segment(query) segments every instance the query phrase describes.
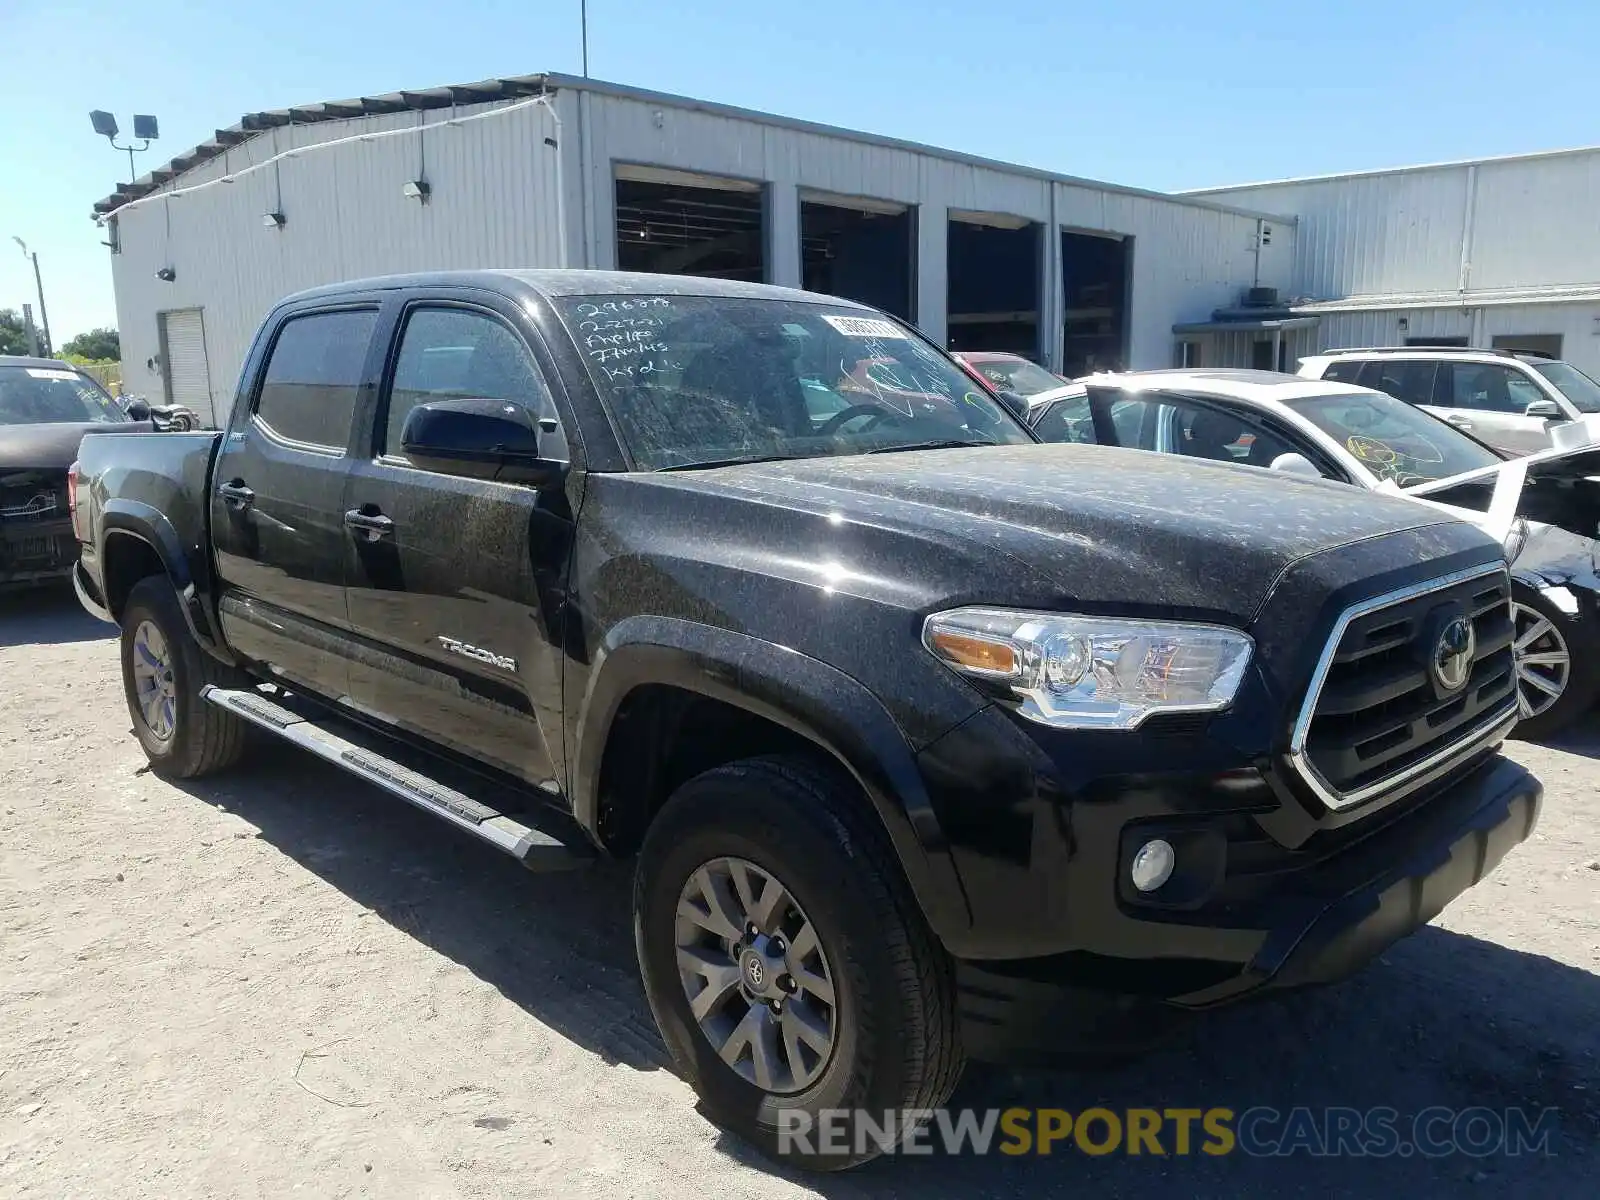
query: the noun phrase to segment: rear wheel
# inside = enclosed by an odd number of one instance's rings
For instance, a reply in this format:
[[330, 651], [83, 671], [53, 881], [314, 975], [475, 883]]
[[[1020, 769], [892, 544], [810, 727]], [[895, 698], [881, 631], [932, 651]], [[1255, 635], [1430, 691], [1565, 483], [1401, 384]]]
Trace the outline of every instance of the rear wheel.
[[846, 1169], [886, 1148], [845, 1124], [834, 1142], [820, 1118], [828, 1110], [862, 1109], [877, 1126], [887, 1113], [932, 1109], [947, 1100], [962, 1070], [952, 964], [924, 923], [867, 801], [849, 778], [826, 764], [799, 758], [750, 759], [711, 770], [682, 786], [652, 824], [639, 857], [634, 906], [636, 940], [646, 991], [667, 1047], [713, 1119], [782, 1161], [813, 1169]]
[[249, 678], [204, 653], [190, 633], [169, 580], [154, 575], [138, 582], [130, 593], [121, 616], [121, 654], [125, 693], [134, 730], [155, 772], [171, 778], [193, 778], [229, 766], [239, 758], [245, 747], [248, 727], [235, 716], [201, 699], [200, 691], [207, 683], [227, 687], [249, 686]]
[[1519, 714], [1518, 735], [1535, 739], [1554, 735], [1592, 708], [1600, 691], [1600, 632], [1595, 615], [1581, 611], [1568, 613], [1534, 589], [1519, 584], [1514, 588], [1512, 610], [1515, 634], [1514, 653]]

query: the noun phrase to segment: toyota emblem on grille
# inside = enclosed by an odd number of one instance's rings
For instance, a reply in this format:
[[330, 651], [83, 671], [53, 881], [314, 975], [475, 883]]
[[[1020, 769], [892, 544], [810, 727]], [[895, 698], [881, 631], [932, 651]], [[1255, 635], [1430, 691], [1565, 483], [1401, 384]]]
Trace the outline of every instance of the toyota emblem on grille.
[[1457, 616], [1444, 625], [1434, 649], [1431, 666], [1435, 681], [1443, 692], [1454, 693], [1464, 687], [1470, 677], [1475, 650], [1475, 633], [1470, 620], [1463, 616]]

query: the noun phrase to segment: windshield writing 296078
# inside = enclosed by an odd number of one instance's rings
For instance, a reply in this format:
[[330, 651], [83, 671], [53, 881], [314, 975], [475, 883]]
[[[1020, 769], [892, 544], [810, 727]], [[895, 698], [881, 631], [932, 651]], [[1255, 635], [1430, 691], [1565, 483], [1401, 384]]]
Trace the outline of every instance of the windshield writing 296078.
[[671, 302], [663, 297], [644, 297], [633, 299], [582, 304], [577, 307], [579, 332], [585, 352], [610, 380], [628, 380], [681, 368], [681, 364], [666, 357], [673, 350], [667, 342], [660, 340], [666, 323], [662, 316], [649, 314], [671, 312]]

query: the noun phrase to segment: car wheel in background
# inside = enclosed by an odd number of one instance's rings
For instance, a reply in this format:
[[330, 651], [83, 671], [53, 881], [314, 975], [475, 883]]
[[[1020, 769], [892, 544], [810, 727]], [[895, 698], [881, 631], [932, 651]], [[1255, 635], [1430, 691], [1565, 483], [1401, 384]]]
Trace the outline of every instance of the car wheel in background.
[[1513, 646], [1519, 715], [1516, 733], [1523, 738], [1538, 739], [1556, 734], [1591, 709], [1600, 690], [1600, 630], [1596, 615], [1581, 608], [1570, 613], [1535, 589], [1519, 582], [1513, 588], [1512, 610], [1515, 640]]

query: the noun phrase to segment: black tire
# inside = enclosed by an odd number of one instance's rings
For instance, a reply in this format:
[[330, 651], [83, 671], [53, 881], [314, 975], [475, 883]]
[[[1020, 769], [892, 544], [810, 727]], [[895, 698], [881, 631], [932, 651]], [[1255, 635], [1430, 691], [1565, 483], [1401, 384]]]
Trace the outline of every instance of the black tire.
[[[171, 584], [165, 577], [151, 576], [134, 585], [121, 614], [121, 660], [125, 694], [134, 730], [155, 772], [167, 778], [184, 779], [195, 778], [233, 765], [245, 751], [249, 726], [243, 720], [201, 699], [200, 691], [207, 683], [227, 687], [250, 686], [248, 677], [203, 652], [190, 633]], [[173, 714], [170, 733], [164, 736], [150, 725], [140, 705], [134, 663], [136, 634], [145, 622], [158, 630], [167, 650], [165, 661], [171, 675]]]
[[[1513, 585], [1513, 604], [1537, 614], [1550, 624], [1554, 633], [1571, 657], [1564, 689], [1552, 705], [1534, 715], [1521, 717], [1515, 729], [1515, 735], [1526, 740], [1539, 740], [1556, 735], [1593, 709], [1600, 692], [1600, 618], [1580, 605], [1578, 613], [1567, 613], [1533, 588], [1519, 582]], [[1555, 646], [1555, 641], [1548, 638], [1534, 644], [1534, 648]], [[1519, 635], [1528, 632], [1525, 619], [1518, 622]], [[1519, 691], [1528, 686], [1519, 678]], [[1527, 693], [1538, 701], [1536, 689]]]
[[[828, 1153], [814, 1117], [823, 1110], [862, 1109], [880, 1122], [885, 1112], [935, 1108], [947, 1101], [965, 1066], [958, 1027], [952, 962], [928, 929], [867, 799], [848, 776], [826, 763], [785, 756], [739, 761], [704, 773], [681, 786], [652, 824], [638, 859], [634, 898], [635, 936], [645, 988], [662, 1036], [680, 1071], [697, 1091], [707, 1116], [781, 1162], [813, 1170], [840, 1170], [860, 1164], [882, 1152], [871, 1137], [858, 1146], [853, 1131], [842, 1136], [844, 1153]], [[742, 858], [779, 879], [815, 928], [834, 975], [836, 1040], [828, 1063], [808, 1088], [786, 1094], [767, 1093], [723, 1062], [694, 1017], [677, 966], [677, 908], [686, 883], [701, 866], [726, 855]], [[788, 1108], [810, 1113], [810, 1144], [779, 1136], [779, 1112]]]

